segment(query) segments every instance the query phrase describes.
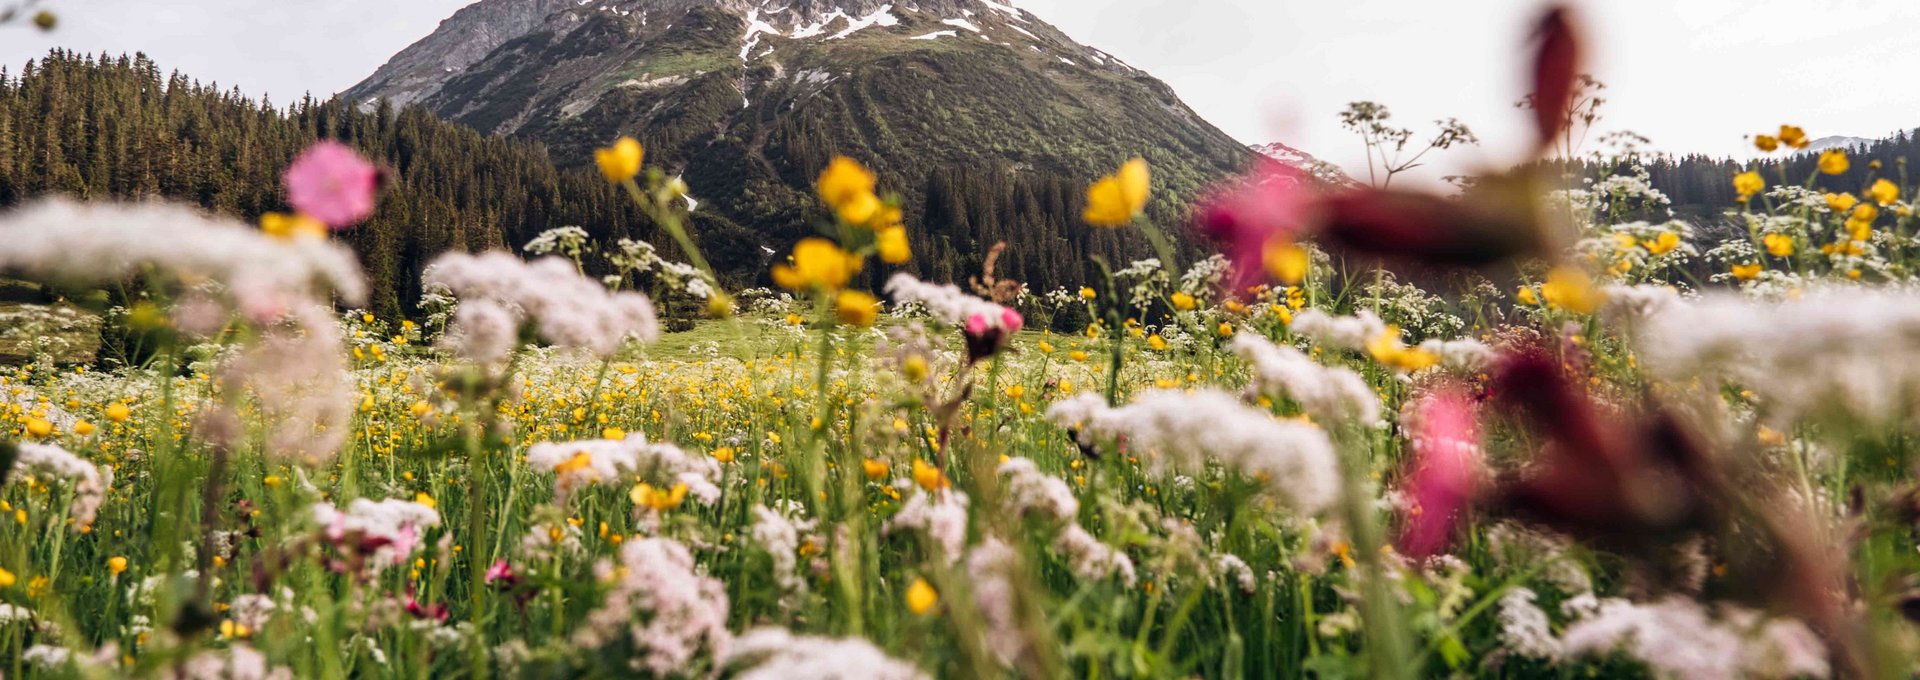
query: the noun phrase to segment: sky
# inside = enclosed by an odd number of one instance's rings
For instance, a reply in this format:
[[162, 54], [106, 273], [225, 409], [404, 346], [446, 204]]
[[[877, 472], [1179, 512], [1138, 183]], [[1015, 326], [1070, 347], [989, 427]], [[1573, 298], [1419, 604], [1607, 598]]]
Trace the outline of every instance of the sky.
[[[1426, 136], [1436, 118], [1459, 117], [1482, 138], [1481, 147], [1446, 153], [1420, 172], [1429, 179], [1515, 160], [1529, 133], [1524, 114], [1511, 106], [1524, 92], [1526, 37], [1542, 0], [1013, 0], [1082, 42], [1108, 52], [1164, 80], [1198, 113], [1245, 143], [1280, 141], [1361, 173], [1366, 167], [1361, 143], [1338, 125], [1337, 113], [1353, 100], [1385, 103], [1398, 123]], [[1920, 33], [1882, 28], [1916, 25], [1920, 3], [1879, 0], [1573, 0], [1591, 39], [1590, 71], [1608, 85], [1600, 131], [1626, 129], [1648, 136], [1660, 151], [1748, 155], [1744, 137], [1793, 122], [1814, 135], [1881, 136], [1920, 125], [1920, 89], [1899, 86], [1900, 75], [1920, 72]], [[166, 68], [285, 103], [309, 92], [325, 97], [358, 81], [470, 0], [42, 0], [63, 17], [60, 29], [44, 35], [16, 24], [0, 27], [0, 62], [12, 69], [56, 46], [91, 52], [146, 52]]]

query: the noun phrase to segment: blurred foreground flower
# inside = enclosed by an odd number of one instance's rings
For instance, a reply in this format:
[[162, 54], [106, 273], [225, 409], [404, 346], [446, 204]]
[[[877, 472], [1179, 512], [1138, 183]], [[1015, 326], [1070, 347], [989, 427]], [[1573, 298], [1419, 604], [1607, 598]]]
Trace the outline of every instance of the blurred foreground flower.
[[283, 177], [288, 193], [289, 203], [298, 211], [320, 221], [332, 229], [342, 229], [366, 219], [374, 211], [376, 193], [382, 181], [382, 172], [351, 148], [336, 141], [322, 140], [300, 154], [286, 170]]

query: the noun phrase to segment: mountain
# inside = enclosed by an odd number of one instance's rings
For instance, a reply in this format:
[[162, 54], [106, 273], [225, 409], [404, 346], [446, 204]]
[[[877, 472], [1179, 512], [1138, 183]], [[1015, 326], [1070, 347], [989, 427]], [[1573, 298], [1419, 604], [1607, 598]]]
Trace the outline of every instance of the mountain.
[[1279, 142], [1251, 146], [1253, 152], [1263, 157], [1306, 172], [1315, 179], [1325, 184], [1337, 186], [1353, 186], [1359, 183], [1343, 171], [1338, 165], [1321, 160], [1306, 152]]
[[1876, 140], [1858, 137], [1844, 136], [1827, 136], [1809, 141], [1808, 147], [1802, 151], [1809, 154], [1835, 148], [1846, 149], [1863, 148], [1875, 142]]
[[648, 147], [648, 161], [684, 177], [700, 201], [693, 223], [708, 253], [743, 280], [762, 280], [768, 250], [782, 253], [820, 218], [809, 185], [833, 155], [850, 155], [877, 170], [883, 187], [903, 196], [920, 273], [963, 279], [995, 241], [1009, 241], [1000, 272], [1043, 289], [1084, 281], [1087, 256], [1121, 259], [1150, 251], [1136, 233], [1086, 228], [1077, 218], [1085, 184], [1137, 154], [1153, 164], [1157, 194], [1148, 215], [1169, 228], [1185, 223], [1185, 202], [1213, 181], [1244, 168], [1252, 152], [1193, 112], [1163, 83], [1099, 50], [1082, 45], [1030, 13], [993, 0], [483, 0], [461, 10], [340, 97], [364, 108], [419, 106], [445, 119], [486, 132], [543, 142], [562, 168], [588, 164], [593, 149], [622, 134], [638, 137]]

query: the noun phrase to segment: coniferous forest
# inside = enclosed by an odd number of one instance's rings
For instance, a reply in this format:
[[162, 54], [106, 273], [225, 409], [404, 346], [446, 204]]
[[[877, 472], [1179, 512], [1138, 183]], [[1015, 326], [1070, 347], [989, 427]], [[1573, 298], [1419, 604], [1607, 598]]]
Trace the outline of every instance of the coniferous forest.
[[[418, 296], [419, 271], [435, 254], [452, 249], [517, 248], [548, 228], [579, 225], [602, 243], [630, 237], [672, 247], [639, 212], [591, 168], [556, 168], [542, 144], [493, 136], [438, 119], [420, 108], [359, 110], [339, 100], [303, 99], [285, 107], [163, 69], [145, 55], [101, 57], [57, 50], [13, 73], [0, 68], [0, 208], [40, 195], [64, 194], [83, 199], [166, 199], [191, 203], [246, 221], [285, 207], [278, 175], [297, 152], [319, 138], [339, 139], [367, 154], [391, 172], [377, 217], [343, 235], [366, 266], [376, 314], [408, 313]], [[997, 273], [1041, 291], [1082, 283], [1090, 254], [1121, 264], [1150, 251], [1139, 235], [1087, 227], [1079, 222], [1084, 179], [992, 168], [934, 169], [907, 205], [918, 269], [939, 280], [961, 280], [978, 271], [987, 248], [1002, 240], [1010, 244], [998, 262]], [[693, 228], [724, 274], [740, 285], [760, 284], [773, 255], [729, 237], [730, 224], [704, 224], [696, 211]], [[809, 206], [767, 211], [799, 224], [756, 225], [775, 234], [805, 235], [817, 217]], [[1154, 219], [1173, 224], [1185, 218], [1171, 205], [1155, 205]]]

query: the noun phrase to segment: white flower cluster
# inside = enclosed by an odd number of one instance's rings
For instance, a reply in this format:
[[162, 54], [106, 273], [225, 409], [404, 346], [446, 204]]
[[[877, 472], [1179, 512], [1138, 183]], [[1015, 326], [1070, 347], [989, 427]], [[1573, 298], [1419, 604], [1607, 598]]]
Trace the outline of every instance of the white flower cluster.
[[480, 254], [450, 253], [437, 258], [423, 274], [423, 285], [430, 291], [446, 291], [461, 301], [444, 342], [464, 357], [487, 364], [502, 361], [510, 354], [522, 320], [532, 320], [542, 338], [557, 345], [587, 349], [599, 356], [612, 356], [629, 337], [651, 342], [660, 332], [652, 301], [638, 292], [612, 292], [598, 282], [581, 275], [571, 262], [550, 256], [528, 263], [502, 251]]
[[1452, 371], [1464, 373], [1475, 373], [1483, 370], [1494, 363], [1499, 355], [1493, 348], [1478, 340], [1470, 338], [1460, 338], [1450, 340], [1434, 339], [1424, 340], [1416, 348], [1437, 357], [1440, 366]]
[[751, 666], [746, 670], [727, 676], [739, 680], [925, 680], [929, 677], [911, 663], [892, 658], [866, 640], [855, 638], [834, 639], [793, 634], [782, 628], [761, 628], [749, 631], [734, 640], [723, 662], [722, 667]]
[[523, 251], [531, 255], [548, 255], [556, 253], [577, 261], [589, 242], [591, 236], [580, 226], [564, 226], [545, 230], [523, 246]]
[[1321, 365], [1294, 347], [1277, 345], [1253, 333], [1241, 333], [1233, 338], [1229, 348], [1252, 366], [1251, 391], [1264, 395], [1291, 398], [1307, 413], [1323, 422], [1336, 423], [1355, 421], [1364, 426], [1376, 425], [1381, 419], [1381, 405], [1378, 397], [1360, 375], [1349, 369]]
[[619, 567], [602, 560], [595, 569], [601, 579], [615, 584], [599, 608], [591, 610], [574, 640], [577, 645], [595, 650], [618, 642], [630, 644], [636, 656], [629, 662], [633, 671], [642, 671], [652, 677], [676, 677], [704, 652], [716, 658], [725, 658], [731, 637], [726, 625], [730, 603], [724, 586], [719, 580], [696, 573], [695, 559], [684, 545], [671, 539], [649, 538], [626, 541], [621, 548]]
[[1309, 515], [1331, 506], [1339, 495], [1340, 482], [1335, 449], [1325, 433], [1311, 424], [1278, 421], [1270, 413], [1245, 405], [1230, 394], [1207, 388], [1190, 394], [1173, 390], [1148, 390], [1131, 404], [1116, 408], [1108, 407], [1098, 395], [1086, 393], [1054, 404], [1046, 413], [1048, 419], [1064, 427], [1078, 429], [1083, 443], [1092, 443], [1094, 436], [1122, 437], [1156, 467], [1169, 466], [1191, 470], [1216, 462], [1264, 482], [1269, 490], [1297, 511]]
[[358, 264], [350, 250], [329, 240], [309, 238], [277, 239], [239, 222], [211, 217], [188, 207], [163, 203], [131, 204], [74, 201], [57, 198], [37, 201], [0, 218], [0, 268], [46, 279], [99, 283], [125, 280], [149, 268], [166, 272], [179, 280], [212, 280], [230, 292], [240, 309], [256, 320], [273, 320], [299, 300], [316, 299], [331, 290], [353, 305], [363, 300], [367, 290]]
[[1050, 547], [1066, 559], [1070, 570], [1082, 579], [1092, 580], [1103, 579], [1117, 574], [1123, 584], [1129, 587], [1134, 585], [1137, 577], [1134, 563], [1126, 554], [1104, 543], [1077, 523], [1066, 525], [1056, 536]]
[[649, 443], [644, 434], [636, 431], [619, 440], [596, 439], [567, 442], [545, 442], [533, 444], [526, 453], [527, 463], [534, 468], [555, 473], [555, 502], [564, 504], [576, 490], [588, 485], [617, 482], [625, 474], [686, 484], [691, 495], [704, 504], [711, 505], [719, 500], [721, 492], [713, 481], [720, 473], [719, 464], [711, 458], [689, 454], [678, 447], [668, 443]]
[[802, 510], [798, 503], [788, 502], [784, 504], [784, 511], [757, 505], [751, 509], [755, 519], [751, 527], [751, 534], [755, 542], [768, 552], [772, 559], [774, 580], [785, 593], [797, 593], [806, 591], [806, 581], [798, 574], [799, 556], [803, 534], [813, 531], [817, 523], [814, 519], [796, 517]]
[[1008, 309], [1000, 305], [969, 294], [952, 285], [926, 283], [908, 273], [901, 272], [888, 279], [884, 289], [897, 303], [916, 303], [924, 306], [934, 318], [948, 325], [956, 327], [966, 327], [973, 318], [984, 319], [989, 326], [1001, 326]]
[[1502, 596], [1499, 602], [1498, 622], [1500, 627], [1499, 636], [1502, 644], [1507, 651], [1524, 657], [1547, 660], [1559, 659], [1561, 652], [1560, 640], [1554, 636], [1548, 615], [1535, 604], [1537, 596], [1530, 588], [1515, 587]]
[[435, 509], [416, 502], [398, 499], [373, 500], [362, 498], [351, 501], [344, 513], [327, 502], [319, 502], [310, 507], [315, 522], [321, 526], [330, 540], [341, 541], [351, 533], [369, 539], [381, 539], [384, 544], [374, 550], [373, 562], [377, 564], [403, 565], [421, 544], [422, 534], [426, 529], [440, 525], [441, 517]]
[[293, 674], [289, 668], [270, 666], [265, 654], [244, 643], [234, 643], [223, 649], [211, 649], [200, 652], [186, 660], [175, 677], [185, 680], [292, 680]]
[[1368, 343], [1386, 332], [1386, 323], [1371, 311], [1363, 310], [1350, 317], [1336, 317], [1318, 309], [1307, 309], [1296, 313], [1288, 328], [1291, 332], [1305, 337], [1322, 346], [1364, 352]]
[[883, 534], [891, 534], [900, 530], [915, 530], [923, 532], [939, 546], [946, 561], [950, 564], [958, 560], [965, 548], [969, 523], [968, 507], [969, 499], [967, 495], [957, 490], [949, 488], [937, 492], [919, 491], [907, 501], [895, 515], [883, 525]]
[[1637, 285], [1618, 285], [1608, 286], [1603, 289], [1605, 301], [1601, 310], [1602, 315], [1610, 321], [1631, 326], [1645, 319], [1665, 312], [1673, 305], [1681, 301], [1680, 292], [1672, 286], [1664, 285], [1641, 284]]
[[1029, 641], [1019, 625], [1017, 592], [1010, 576], [1018, 566], [1018, 556], [1012, 548], [997, 538], [990, 536], [972, 549], [967, 558], [966, 571], [977, 609], [986, 623], [984, 637], [986, 647], [1002, 665], [1010, 668], [1028, 651]]
[[1032, 459], [1014, 456], [1000, 465], [998, 471], [1003, 478], [1008, 504], [1015, 514], [1039, 516], [1055, 522], [1068, 522], [1077, 520], [1079, 504], [1070, 487], [1061, 479], [1042, 473]]
[[27, 442], [17, 443], [18, 449], [10, 476], [16, 479], [23, 474], [44, 474], [68, 480], [73, 484], [73, 498], [68, 509], [68, 515], [75, 520], [75, 530], [92, 524], [113, 480], [112, 468], [95, 465], [56, 445]]
[[1637, 328], [1636, 341], [1643, 364], [1657, 376], [1680, 382], [1695, 378], [1729, 381], [1757, 394], [1764, 414], [1782, 423], [1813, 415], [1843, 416], [1878, 422], [1912, 417], [1920, 391], [1920, 363], [1898, 360], [1920, 350], [1920, 290], [1813, 289], [1796, 299], [1770, 302], [1722, 294], [1664, 306]]
[[1091, 580], [1107, 578], [1117, 573], [1126, 585], [1132, 586], [1136, 577], [1135, 566], [1130, 557], [1104, 543], [1083, 528], [1077, 521], [1079, 502], [1065, 482], [1042, 472], [1030, 458], [1014, 457], [1001, 464], [998, 471], [1004, 479], [1008, 506], [1017, 515], [1042, 517], [1055, 527], [1055, 538], [1050, 547], [1065, 558], [1071, 571], [1081, 578]]
[[307, 301], [294, 306], [287, 319], [298, 324], [278, 324], [266, 330], [256, 342], [242, 349], [218, 367], [217, 377], [222, 388], [223, 412], [233, 422], [241, 421], [239, 398], [250, 395], [253, 409], [267, 425], [268, 449], [275, 456], [317, 464], [332, 457], [347, 442], [356, 399], [339, 326], [326, 309]]
[[1832, 672], [1823, 642], [1805, 624], [1789, 619], [1765, 619], [1757, 612], [1733, 606], [1719, 606], [1716, 618], [1696, 600], [1675, 596], [1647, 605], [1620, 599], [1602, 599], [1591, 614], [1567, 627], [1559, 642], [1561, 653], [1570, 656], [1621, 651], [1653, 668], [1657, 675], [1692, 680], [1734, 680], [1744, 678], [1826, 678]]

